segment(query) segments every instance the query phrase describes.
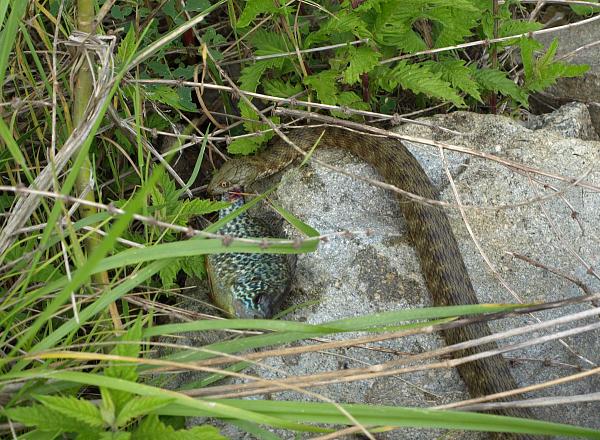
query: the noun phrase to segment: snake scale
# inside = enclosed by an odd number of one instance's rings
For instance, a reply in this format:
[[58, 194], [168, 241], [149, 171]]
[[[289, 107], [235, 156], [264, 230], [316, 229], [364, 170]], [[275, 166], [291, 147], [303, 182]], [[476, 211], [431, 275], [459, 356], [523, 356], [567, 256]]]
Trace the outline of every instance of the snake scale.
[[[419, 257], [422, 272], [435, 306], [477, 304], [478, 300], [447, 216], [441, 207], [420, 203], [398, 196], [413, 244]], [[340, 128], [307, 127], [290, 131], [287, 135], [290, 140], [303, 150], [309, 150], [318, 140], [318, 148], [335, 148], [347, 150], [376, 168], [386, 182], [406, 191], [427, 199], [437, 199], [437, 191], [416, 159], [400, 141], [388, 138], [372, 136]], [[208, 189], [212, 194], [223, 194], [234, 188], [244, 187], [256, 181], [280, 171], [294, 161], [300, 154], [277, 137], [268, 149], [255, 156], [234, 158], [225, 163], [212, 179]], [[470, 394], [474, 397], [506, 391], [517, 387], [506, 360], [500, 354], [457, 366], [459, 373], [466, 384]], [[443, 334], [446, 343], [450, 345], [490, 335], [491, 331], [487, 323], [475, 323], [468, 326], [446, 330]], [[457, 358], [496, 348], [496, 344], [488, 344], [456, 353]], [[499, 412], [503, 415], [532, 418], [532, 414], [526, 409], [506, 409]], [[501, 434], [499, 438], [531, 438], [525, 435]]]

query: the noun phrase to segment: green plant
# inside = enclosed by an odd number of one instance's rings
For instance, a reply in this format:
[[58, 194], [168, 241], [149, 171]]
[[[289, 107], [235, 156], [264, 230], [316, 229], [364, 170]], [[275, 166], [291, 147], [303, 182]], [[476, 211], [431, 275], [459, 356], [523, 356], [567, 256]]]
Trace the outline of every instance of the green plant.
[[[553, 84], [559, 77], [578, 76], [587, 70], [587, 66], [575, 66], [553, 61], [556, 43], [534, 61], [533, 53], [543, 48], [534, 39], [518, 36], [541, 29], [541, 24], [516, 17], [517, 2], [502, 2], [497, 16], [492, 15], [492, 1], [470, 0], [380, 0], [325, 2], [322, 6], [274, 1], [248, 1], [235, 24], [239, 32], [248, 35], [247, 42], [257, 60], [243, 66], [240, 78], [240, 89], [282, 97], [292, 97], [304, 91], [308, 96], [306, 100], [339, 106], [334, 115], [345, 119], [353, 115], [342, 110], [346, 108], [378, 111], [389, 114], [396, 111], [409, 91], [421, 103], [443, 101], [460, 108], [481, 104], [486, 95], [497, 93], [508, 101], [526, 107], [529, 94]], [[472, 39], [494, 40], [499, 38], [504, 40], [490, 45], [490, 49], [502, 53], [509, 50], [516, 44], [520, 47], [525, 66], [525, 78], [512, 79], [507, 72], [514, 66], [508, 61], [498, 67], [481, 62], [468, 62], [463, 49], [451, 49]], [[266, 134], [261, 137], [236, 139], [229, 147], [231, 153], [250, 154], [273, 135]], [[246, 119], [245, 130], [254, 131], [266, 128], [252, 109], [240, 101], [240, 112]], [[427, 52], [441, 48], [448, 49], [427, 57]], [[321, 50], [305, 53], [320, 46], [326, 46]], [[258, 29], [252, 27], [260, 21], [263, 25]], [[337, 45], [334, 49], [327, 50], [328, 45]]]

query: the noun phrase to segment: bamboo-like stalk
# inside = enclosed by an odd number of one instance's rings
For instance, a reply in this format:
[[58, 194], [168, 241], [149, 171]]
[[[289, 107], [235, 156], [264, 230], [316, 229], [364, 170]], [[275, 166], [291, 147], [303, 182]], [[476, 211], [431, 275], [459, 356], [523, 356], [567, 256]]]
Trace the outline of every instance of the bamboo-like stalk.
[[[83, 122], [88, 104], [93, 92], [93, 79], [89, 63], [84, 61], [77, 73], [73, 93], [73, 127], [77, 126]], [[90, 158], [86, 157], [77, 176], [76, 187], [81, 198], [91, 202], [95, 202], [92, 167]], [[77, 29], [83, 32], [91, 33], [95, 30], [93, 25], [95, 0], [77, 0]], [[111, 303], [109, 309], [115, 330], [123, 329], [116, 303]], [[109, 285], [109, 278], [106, 270], [92, 275], [92, 281], [101, 287]], [[98, 244], [99, 238], [95, 235], [91, 235], [84, 242], [89, 255]], [[82, 204], [79, 210], [81, 217], [85, 218], [96, 213], [96, 209], [90, 205]]]

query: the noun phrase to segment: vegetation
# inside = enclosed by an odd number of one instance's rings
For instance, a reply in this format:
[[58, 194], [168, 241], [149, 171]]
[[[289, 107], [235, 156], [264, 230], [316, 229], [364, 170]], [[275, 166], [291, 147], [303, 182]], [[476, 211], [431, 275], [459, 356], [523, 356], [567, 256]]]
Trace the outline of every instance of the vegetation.
[[[253, 401], [191, 397], [180, 390], [168, 390], [158, 372], [194, 369], [207, 373], [197, 387], [205, 387], [227, 376], [245, 377], [245, 351], [350, 331], [385, 332], [448, 324], [457, 316], [514, 310], [517, 306], [473, 306], [410, 310], [314, 325], [274, 320], [228, 320], [206, 319], [167, 323], [177, 290], [182, 287], [181, 274], [203, 278], [203, 256], [210, 253], [240, 251], [296, 253], [315, 251], [320, 239], [319, 233], [284, 211], [282, 215], [308, 237], [304, 240], [223, 240], [214, 234], [227, 218], [200, 229], [193, 220], [201, 215], [211, 221], [226, 203], [203, 198], [200, 184], [206, 183], [215, 141], [229, 141], [228, 153], [251, 154], [273, 136], [267, 122], [280, 123], [279, 117], [258, 113], [276, 98], [292, 106], [323, 108], [339, 118], [363, 121], [368, 114], [384, 116], [435, 105], [442, 109], [507, 110], [527, 106], [528, 96], [554, 83], [558, 78], [579, 75], [587, 69], [556, 60], [557, 41], [544, 50], [530, 35], [543, 25], [526, 17], [532, 9], [512, 0], [498, 6], [487, 0], [380, 0], [329, 2], [166, 0], [111, 1], [0, 1], [0, 203], [3, 213], [0, 239], [0, 437], [34, 439], [224, 439], [210, 422], [187, 430], [182, 422], [185, 416], [212, 416], [260, 438], [278, 438], [264, 425], [299, 432], [327, 433], [349, 425], [375, 433], [404, 426], [522, 432], [598, 438], [600, 433], [589, 429], [535, 421], [524, 422], [475, 413], [322, 403]], [[159, 351], [161, 336], [222, 329], [241, 330], [234, 338], [200, 347], [172, 346], [169, 355]], [[577, 12], [588, 16], [598, 10], [579, 5]], [[161, 156], [159, 135], [171, 139]], [[181, 129], [196, 114], [201, 115], [195, 126]], [[185, 177], [176, 162], [190, 162]]]

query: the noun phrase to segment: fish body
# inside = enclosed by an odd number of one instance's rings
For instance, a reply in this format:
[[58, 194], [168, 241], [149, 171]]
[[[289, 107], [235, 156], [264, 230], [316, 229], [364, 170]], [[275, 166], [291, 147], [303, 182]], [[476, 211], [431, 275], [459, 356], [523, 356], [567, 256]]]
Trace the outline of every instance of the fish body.
[[[207, 256], [206, 265], [212, 301], [231, 317], [246, 318], [269, 318], [274, 314], [285, 295], [289, 290], [292, 276], [291, 269], [287, 256], [280, 254], [256, 253], [222, 253]], [[273, 232], [264, 221], [243, 212], [221, 228], [218, 232], [224, 236], [249, 238], [254, 237], [258, 238], [271, 237]], [[230, 206], [220, 211], [220, 219], [241, 207], [244, 203], [244, 197], [237, 191], [230, 191], [222, 195], [223, 200], [233, 202]]]

